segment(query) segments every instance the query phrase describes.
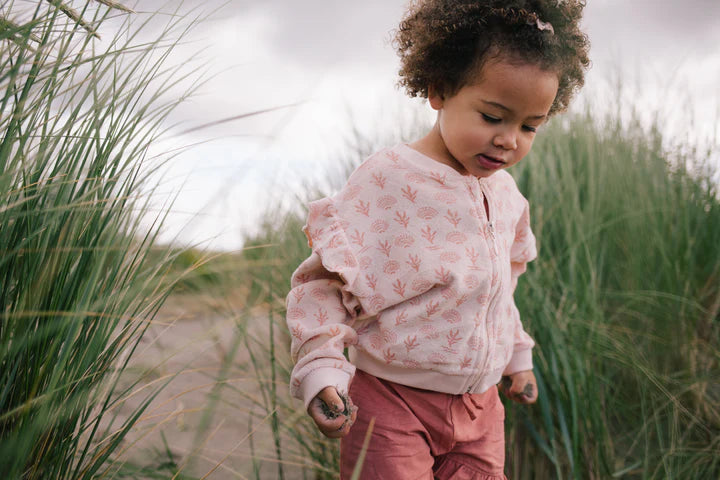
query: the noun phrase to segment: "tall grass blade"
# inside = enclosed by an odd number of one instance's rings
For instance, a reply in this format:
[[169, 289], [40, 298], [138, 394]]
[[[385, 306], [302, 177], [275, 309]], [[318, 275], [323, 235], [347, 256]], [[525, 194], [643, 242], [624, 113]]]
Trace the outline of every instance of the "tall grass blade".
[[375, 422], [375, 417], [372, 417], [368, 425], [368, 428], [365, 435], [360, 453], [359, 453], [357, 461], [352, 473], [351, 480], [358, 480], [360, 477], [367, 452], [371, 439], [374, 428]]

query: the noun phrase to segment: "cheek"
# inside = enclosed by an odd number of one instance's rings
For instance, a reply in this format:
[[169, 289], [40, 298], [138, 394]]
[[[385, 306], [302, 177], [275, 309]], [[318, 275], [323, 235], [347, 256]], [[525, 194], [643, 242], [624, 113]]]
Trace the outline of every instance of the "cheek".
[[468, 148], [472, 148], [480, 143], [480, 136], [477, 131], [460, 122], [458, 122], [451, 126], [451, 135], [454, 141], [459, 147]]
[[483, 145], [487, 143], [492, 141], [493, 136], [491, 132], [481, 126], [475, 125], [465, 124], [461, 126], [462, 134], [466, 141], [473, 144], [478, 145]]
[[530, 151], [533, 144], [534, 138], [534, 137], [523, 141], [521, 147], [520, 145], [519, 152], [520, 152], [522, 157], [524, 157]]

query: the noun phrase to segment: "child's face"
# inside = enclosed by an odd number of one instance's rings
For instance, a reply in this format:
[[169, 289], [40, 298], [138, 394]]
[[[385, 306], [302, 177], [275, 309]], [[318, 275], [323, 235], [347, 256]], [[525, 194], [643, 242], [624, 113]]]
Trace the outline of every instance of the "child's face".
[[493, 59], [486, 63], [476, 81], [464, 86], [454, 95], [443, 98], [431, 90], [429, 94], [429, 102], [438, 113], [437, 123], [429, 136], [432, 142], [431, 148], [435, 158], [464, 174], [470, 174], [479, 177], [487, 177], [499, 170], [515, 165], [530, 151], [535, 135], [535, 131], [546, 119], [558, 89], [558, 78], [556, 74], [530, 64], [514, 64], [502, 59]]

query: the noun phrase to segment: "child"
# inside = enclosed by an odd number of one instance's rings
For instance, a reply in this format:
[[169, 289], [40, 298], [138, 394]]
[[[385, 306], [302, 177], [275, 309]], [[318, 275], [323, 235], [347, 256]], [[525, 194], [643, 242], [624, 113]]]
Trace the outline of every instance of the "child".
[[[376, 420], [362, 470], [362, 479], [504, 478], [504, 413], [496, 385], [507, 376], [500, 389], [519, 403], [534, 403], [538, 395], [531, 359], [532, 340], [523, 329], [512, 297], [519, 276], [536, 254], [535, 239], [530, 228], [527, 202], [506, 170], [527, 155], [539, 127], [553, 114], [565, 110], [574, 91], [582, 86], [589, 42], [578, 26], [584, 4], [579, 0], [422, 0], [411, 3], [395, 37], [402, 64], [400, 82], [411, 96], [426, 97], [438, 116], [433, 129], [414, 143], [397, 145], [372, 155], [353, 173], [339, 194], [311, 203], [305, 231], [313, 254], [296, 269], [287, 301], [287, 318], [292, 337], [292, 354], [297, 362], [291, 377], [291, 393], [302, 400], [320, 430], [330, 438], [344, 437], [341, 443], [341, 477], [350, 478], [371, 419]], [[350, 362], [342, 354], [348, 346]]]

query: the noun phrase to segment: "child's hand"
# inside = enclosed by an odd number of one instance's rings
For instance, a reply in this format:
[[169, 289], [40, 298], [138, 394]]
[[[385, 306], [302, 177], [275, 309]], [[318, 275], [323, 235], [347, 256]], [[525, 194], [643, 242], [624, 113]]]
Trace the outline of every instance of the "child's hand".
[[326, 387], [317, 395], [313, 398], [308, 407], [308, 413], [315, 422], [319, 430], [326, 436], [330, 438], [339, 438], [345, 436], [355, 421], [358, 408], [352, 404], [349, 396], [341, 396], [334, 387]]
[[509, 376], [503, 377], [501, 384], [501, 389], [504, 394], [516, 402], [524, 404], [531, 404], [536, 402], [538, 394], [536, 379], [532, 370], [515, 373]]

